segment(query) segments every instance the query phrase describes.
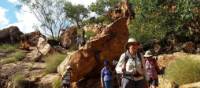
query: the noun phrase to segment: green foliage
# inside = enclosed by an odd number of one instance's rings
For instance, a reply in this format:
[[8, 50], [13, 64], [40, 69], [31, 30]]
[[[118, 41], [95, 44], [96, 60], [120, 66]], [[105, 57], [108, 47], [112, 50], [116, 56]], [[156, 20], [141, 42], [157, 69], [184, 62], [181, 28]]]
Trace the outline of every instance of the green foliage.
[[16, 50], [17, 46], [17, 45], [6, 44], [2, 44], [1, 46], [0, 44], [0, 51], [8, 52], [12, 52]]
[[129, 29], [130, 37], [136, 37], [139, 41], [143, 42], [154, 38], [158, 39], [162, 39], [168, 31], [183, 31], [182, 29], [183, 25], [189, 21], [190, 21], [198, 14], [196, 14], [191, 10], [200, 5], [199, 1], [198, 4], [194, 1], [184, 0], [131, 0], [129, 1], [133, 4], [136, 15], [135, 18], [131, 23]]
[[83, 24], [81, 23], [83, 20], [84, 19], [87, 17], [88, 17], [88, 13], [89, 13], [88, 9], [84, 7], [84, 6], [79, 4], [77, 5], [72, 5], [72, 3], [70, 2], [65, 2], [64, 9], [66, 18], [69, 18], [71, 22], [77, 24], [77, 26], [81, 27], [80, 26]]
[[61, 80], [62, 80], [59, 76], [57, 79], [56, 77], [53, 83], [53, 88], [62, 88], [61, 85], [62, 85]]
[[46, 69], [46, 73], [53, 73], [57, 71], [57, 66], [60, 65], [61, 62], [65, 59], [66, 55], [58, 53], [53, 53], [55, 54], [50, 55], [46, 57], [45, 56]]
[[17, 75], [14, 75], [12, 79], [13, 83], [13, 87], [14, 86], [13, 88], [24, 88], [23, 86], [24, 86], [25, 79], [23, 75], [19, 74], [15, 74]]
[[94, 32], [88, 31], [85, 33], [86, 39], [90, 39], [88, 38], [92, 37], [96, 35]]
[[97, 1], [93, 3], [89, 6], [89, 10], [96, 13], [98, 16], [94, 19], [91, 20], [91, 23], [98, 23], [96, 24], [101, 23], [109, 23], [112, 21], [108, 18], [110, 17], [105, 16], [108, 11], [117, 5], [121, 0], [97, 0]]
[[105, 14], [109, 9], [113, 7], [120, 1], [122, 0], [97, 0], [96, 2], [92, 3], [89, 7], [89, 9], [93, 12], [94, 12], [99, 15]]
[[25, 55], [25, 53], [21, 51], [18, 51], [14, 53], [13, 57], [18, 61], [20, 61], [24, 58], [25, 58], [26, 53]]
[[[174, 62], [170, 64], [169, 65], [167, 69], [166, 70], [166, 78], [170, 80], [178, 83], [179, 85], [184, 84], [195, 82], [200, 81], [200, 73], [199, 75], [200, 71], [200, 61], [194, 60], [194, 58], [187, 57], [183, 57], [185, 58], [178, 59]], [[198, 59], [197, 57], [196, 59]]]
[[65, 13], [64, 8], [63, 10], [65, 0], [20, 0], [22, 3], [23, 4], [19, 7], [22, 7], [24, 5], [29, 7], [31, 11], [37, 19], [41, 24], [40, 26], [43, 31], [44, 31], [46, 35], [50, 36], [54, 39], [55, 37], [59, 37], [59, 35], [61, 31], [61, 29], [64, 29], [69, 25], [66, 16], [65, 18]]

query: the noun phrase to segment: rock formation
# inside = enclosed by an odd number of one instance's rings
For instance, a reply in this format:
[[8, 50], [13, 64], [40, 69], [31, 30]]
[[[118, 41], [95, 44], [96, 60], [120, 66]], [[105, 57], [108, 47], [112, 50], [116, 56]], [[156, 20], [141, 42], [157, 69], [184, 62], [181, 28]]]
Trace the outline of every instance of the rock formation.
[[75, 42], [77, 35], [77, 28], [74, 26], [69, 28], [65, 30], [64, 29], [60, 37], [60, 43], [62, 47], [68, 49], [71, 45], [75, 44], [76, 40]]
[[34, 61], [38, 61], [39, 60], [41, 56], [45, 56], [50, 50], [51, 48], [50, 43], [49, 45], [45, 37], [39, 37], [38, 39], [37, 46], [33, 47], [30, 48], [32, 48], [31, 52], [27, 54], [26, 58], [29, 60]]
[[102, 66], [102, 62], [106, 59], [107, 59], [111, 62], [112, 60], [117, 59], [124, 50], [124, 46], [128, 39], [128, 21], [130, 16], [129, 11], [129, 7], [128, 9], [127, 3], [123, 3], [126, 5], [122, 5], [123, 11], [123, 16], [119, 18], [105, 28], [102, 32], [98, 34], [87, 42], [85, 45], [78, 50], [76, 51], [62, 62], [58, 68], [58, 72], [62, 75], [65, 70], [66, 65], [71, 65], [72, 69], [72, 81], [75, 82], [83, 78], [89, 74], [93, 73], [97, 71], [98, 72], [100, 67]]
[[24, 33], [21, 32], [17, 26], [11, 26], [2, 30], [0, 30], [0, 41], [1, 39], [0, 43], [16, 43], [20, 41], [20, 36]]
[[21, 36], [20, 47], [22, 49], [29, 50], [31, 46], [32, 47], [37, 46], [38, 40], [40, 36], [44, 36], [38, 31], [36, 31], [34, 32], [28, 33]]

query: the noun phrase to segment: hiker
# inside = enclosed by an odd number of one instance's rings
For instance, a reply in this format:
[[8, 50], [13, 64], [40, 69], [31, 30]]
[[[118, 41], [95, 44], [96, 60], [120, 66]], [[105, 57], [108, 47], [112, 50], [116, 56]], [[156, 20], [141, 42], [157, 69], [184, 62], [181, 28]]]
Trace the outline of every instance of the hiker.
[[112, 72], [110, 67], [109, 66], [109, 61], [107, 60], [104, 61], [104, 66], [101, 71], [101, 84], [103, 88], [112, 88]]
[[71, 88], [71, 73], [72, 69], [71, 66], [67, 66], [67, 70], [65, 71], [63, 76], [62, 77], [62, 84], [63, 88]]
[[152, 53], [149, 49], [148, 51], [146, 51], [144, 56], [145, 60], [145, 67], [147, 80], [149, 85], [148, 84], [149, 88], [154, 88], [158, 87], [158, 76], [159, 68], [157, 62], [155, 58], [154, 59]]
[[138, 50], [140, 47], [140, 43], [136, 41], [137, 40], [133, 38], [129, 38], [127, 44], [126, 43], [125, 47], [127, 51], [122, 54], [118, 63], [115, 69], [118, 74], [122, 74], [121, 83], [121, 88], [146, 88], [147, 86], [147, 84], [145, 80], [144, 73], [145, 72], [143, 67], [143, 62], [144, 60], [142, 55]]

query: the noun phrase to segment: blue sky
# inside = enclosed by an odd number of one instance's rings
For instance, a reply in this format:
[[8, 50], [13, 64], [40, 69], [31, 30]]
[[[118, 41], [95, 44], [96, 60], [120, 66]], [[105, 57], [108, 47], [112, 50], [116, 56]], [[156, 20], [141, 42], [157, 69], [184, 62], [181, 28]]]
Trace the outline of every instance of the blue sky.
[[[35, 25], [39, 25], [40, 23], [31, 12], [29, 8], [26, 6], [22, 6], [21, 9], [18, 9], [17, 6], [18, 5], [20, 4], [18, 0], [0, 0], [0, 30], [4, 28], [6, 28], [10, 26], [18, 26], [21, 31], [25, 33], [31, 32], [34, 31], [33, 26]], [[93, 2], [97, 1], [95, 0], [65, 0], [68, 1], [72, 2], [72, 4], [82, 4], [87, 7], [87, 6]]]
[[0, 0], [0, 7], [4, 8], [8, 10], [5, 14], [6, 14], [6, 17], [9, 21], [9, 23], [15, 23], [17, 20], [15, 14], [18, 10], [19, 11], [20, 10], [15, 7], [17, 6], [12, 4], [14, 3], [12, 3], [7, 0]]

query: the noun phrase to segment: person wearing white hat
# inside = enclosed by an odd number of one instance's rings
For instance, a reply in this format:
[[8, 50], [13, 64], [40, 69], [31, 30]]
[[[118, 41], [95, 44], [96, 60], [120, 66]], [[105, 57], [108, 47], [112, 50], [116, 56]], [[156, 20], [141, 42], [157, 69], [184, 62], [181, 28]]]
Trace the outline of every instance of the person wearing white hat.
[[145, 60], [145, 64], [146, 76], [147, 80], [149, 85], [148, 84], [149, 88], [156, 88], [158, 85], [158, 76], [159, 68], [157, 62], [155, 58], [153, 58], [153, 55], [151, 51], [149, 50], [147, 51], [146, 51], [144, 56]]
[[63, 75], [62, 78], [62, 84], [63, 88], [71, 88], [71, 74], [72, 68], [69, 64], [66, 68], [66, 70]]
[[127, 44], [125, 45], [126, 51], [127, 52], [125, 52], [121, 55], [118, 63], [115, 69], [118, 74], [122, 74], [121, 87], [122, 88], [145, 88], [147, 87], [146, 82], [144, 78], [145, 73], [144, 75], [143, 63], [144, 59], [143, 61], [143, 55], [139, 52], [138, 51], [140, 47], [140, 43], [135, 39], [133, 38], [129, 38]]

